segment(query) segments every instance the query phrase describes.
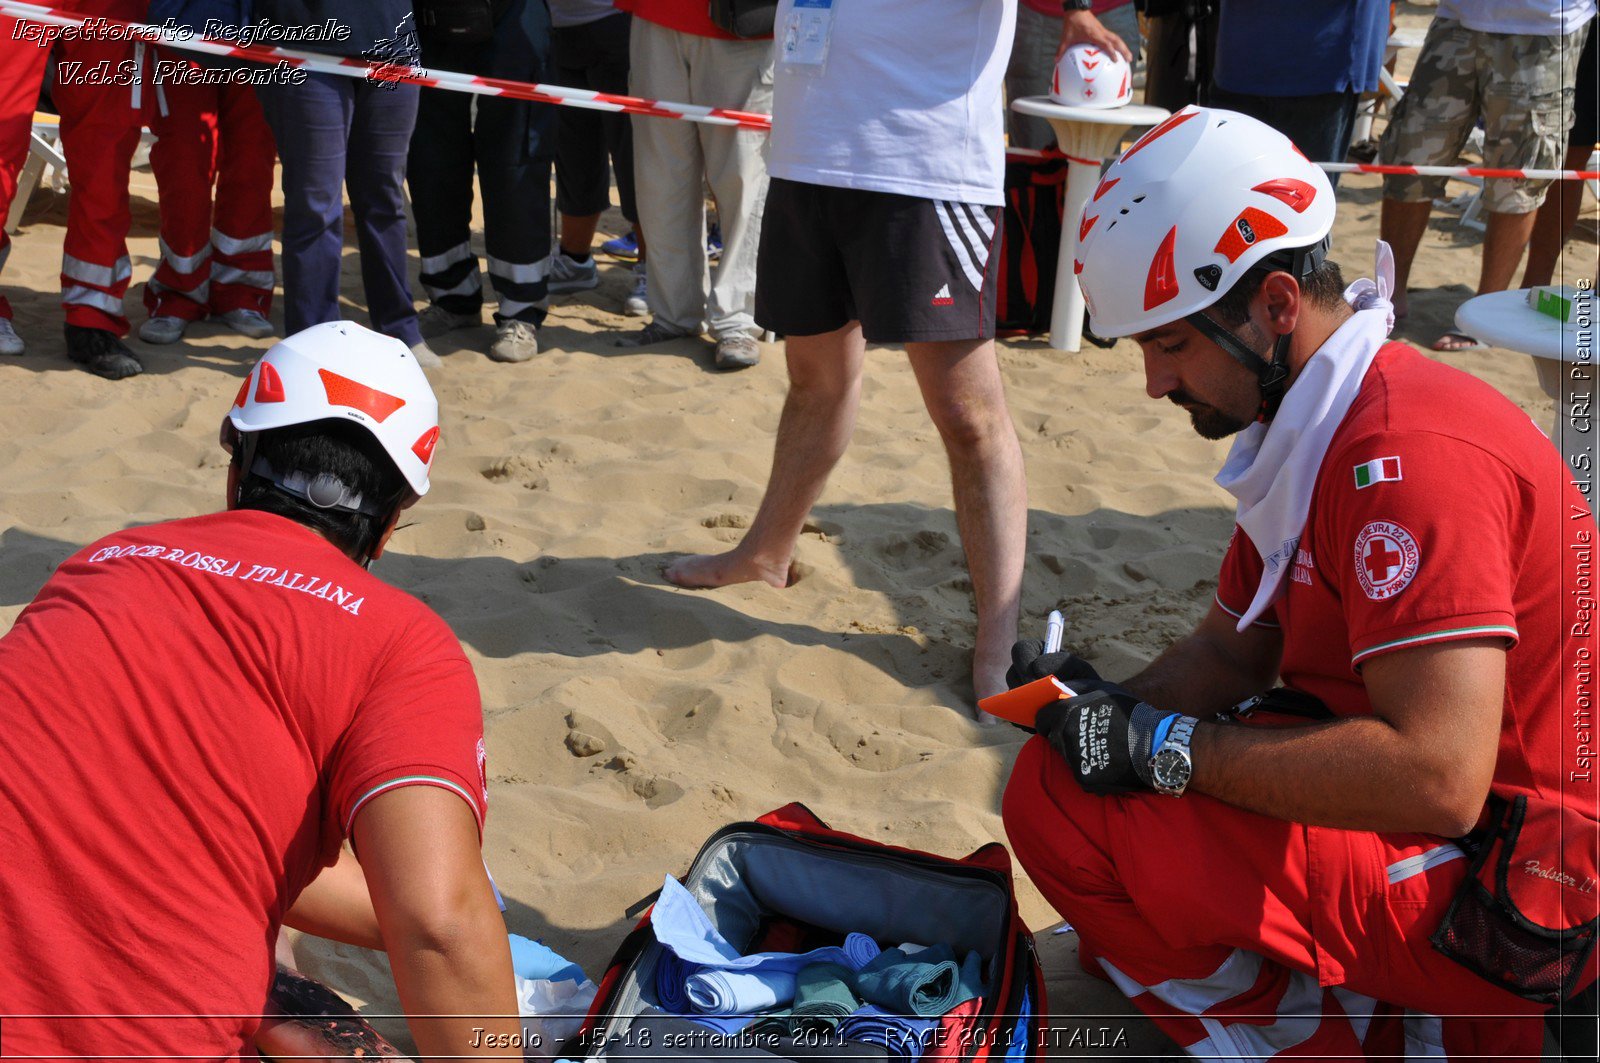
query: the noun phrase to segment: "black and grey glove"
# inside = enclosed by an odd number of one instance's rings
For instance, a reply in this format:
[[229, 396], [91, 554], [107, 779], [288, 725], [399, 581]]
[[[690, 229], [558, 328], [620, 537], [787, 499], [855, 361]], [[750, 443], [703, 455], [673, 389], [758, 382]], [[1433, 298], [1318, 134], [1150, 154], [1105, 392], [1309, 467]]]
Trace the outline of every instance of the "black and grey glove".
[[1044, 654], [1044, 641], [1035, 639], [1015, 642], [1012, 648], [1012, 664], [1005, 675], [1008, 688], [1015, 688], [1052, 675], [1076, 691], [1086, 682], [1102, 682], [1101, 677], [1090, 663], [1067, 650]]
[[1052, 704], [1039, 711], [1035, 728], [1062, 756], [1085, 791], [1097, 795], [1121, 794], [1153, 788], [1149, 760], [1179, 714], [1156, 709], [1120, 685], [1097, 680], [1070, 683], [1079, 696]]

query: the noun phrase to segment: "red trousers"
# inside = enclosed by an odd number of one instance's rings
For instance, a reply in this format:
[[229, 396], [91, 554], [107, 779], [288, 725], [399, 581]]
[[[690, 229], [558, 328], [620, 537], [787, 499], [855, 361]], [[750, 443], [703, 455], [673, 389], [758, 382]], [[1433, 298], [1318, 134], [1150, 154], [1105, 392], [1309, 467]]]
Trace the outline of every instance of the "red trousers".
[[[61, 274], [62, 302], [67, 324], [104, 329], [123, 336], [129, 329], [121, 304], [132, 273], [125, 240], [131, 223], [128, 186], [131, 160], [140, 138], [143, 100], [152, 93], [145, 71], [134, 66], [145, 50], [128, 41], [64, 39], [59, 43], [56, 84], [51, 95], [61, 115], [62, 149], [67, 161], [71, 189]], [[80, 13], [130, 20], [142, 20], [147, 4], [136, 0], [81, 0], [67, 5]]]
[[1038, 889], [1079, 932], [1085, 969], [1111, 980], [1180, 1045], [1196, 1056], [1251, 1059], [1276, 1056], [1328, 1059], [1367, 1055], [1476, 1055], [1499, 1060], [1539, 1060], [1543, 1041], [1543, 1008], [1494, 986], [1434, 950], [1429, 941], [1468, 865], [1454, 845], [1432, 835], [1399, 835], [1314, 828], [1253, 814], [1197, 794], [1174, 799], [1154, 794], [1103, 797], [1085, 794], [1062, 758], [1037, 736], [1020, 753], [1004, 796], [1003, 813], [1012, 848]]
[[[18, 176], [28, 157], [33, 114], [37, 103], [49, 49], [44, 44], [18, 41], [14, 36], [17, 20], [0, 15], [0, 40], [6, 43], [0, 47], [0, 271], [9, 255], [11, 242], [3, 226], [17, 191]], [[11, 319], [12, 311], [9, 302], [0, 294], [0, 318]]]
[[[196, 85], [176, 79], [161, 85], [157, 106], [146, 108], [152, 130], [158, 138], [150, 153], [160, 197], [161, 262], [144, 292], [144, 304], [153, 316], [172, 316], [191, 321], [241, 308], [269, 312], [274, 282], [272, 247], [273, 223], [270, 198], [274, 177], [275, 146], [253, 87], [246, 85]], [[186, 61], [180, 52], [163, 49], [156, 52], [163, 71]]]

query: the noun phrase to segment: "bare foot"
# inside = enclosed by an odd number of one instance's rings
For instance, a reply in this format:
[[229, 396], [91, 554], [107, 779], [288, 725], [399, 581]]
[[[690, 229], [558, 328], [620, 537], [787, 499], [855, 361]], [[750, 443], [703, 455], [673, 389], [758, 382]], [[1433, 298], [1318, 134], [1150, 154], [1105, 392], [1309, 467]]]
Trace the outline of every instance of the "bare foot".
[[680, 557], [664, 567], [663, 574], [668, 581], [680, 587], [691, 589], [706, 589], [746, 582], [761, 581], [780, 589], [788, 587], [798, 580], [799, 574], [796, 566], [787, 560], [774, 564], [748, 559], [736, 549], [722, 554], [703, 554]]
[[1465, 333], [1451, 331], [1444, 333], [1430, 348], [1435, 351], [1446, 352], [1455, 352], [1482, 349], [1485, 345], [1481, 341]]
[[986, 653], [980, 650], [974, 653], [972, 677], [975, 694], [980, 701], [992, 695], [1004, 692], [1007, 688], [1005, 676], [1010, 661], [1009, 643], [1002, 654]]
[[1404, 291], [1397, 291], [1391, 295], [1390, 300], [1394, 308], [1394, 316], [1397, 321], [1405, 318], [1409, 311], [1408, 294]]

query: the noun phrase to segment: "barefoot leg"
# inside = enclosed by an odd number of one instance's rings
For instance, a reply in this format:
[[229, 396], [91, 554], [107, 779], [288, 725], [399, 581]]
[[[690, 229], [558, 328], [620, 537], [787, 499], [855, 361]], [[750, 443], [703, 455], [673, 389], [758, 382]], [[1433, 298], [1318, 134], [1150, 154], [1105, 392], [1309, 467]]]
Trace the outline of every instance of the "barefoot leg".
[[1003, 691], [1011, 647], [1017, 636], [1021, 581], [1026, 544], [1027, 495], [1022, 453], [1006, 404], [994, 342], [973, 340], [906, 344], [925, 403], [945, 445], [950, 464], [957, 522], [973, 586], [978, 623], [973, 662], [973, 685], [978, 699]]
[[759, 580], [781, 588], [790, 582], [791, 558], [805, 519], [850, 440], [858, 408], [865, 347], [859, 324], [853, 322], [842, 329], [826, 334], [787, 337], [786, 354], [790, 385], [780, 420], [767, 489], [753, 523], [739, 544], [726, 554], [686, 556], [671, 563], [663, 572], [669, 581], [686, 588], [706, 588]]

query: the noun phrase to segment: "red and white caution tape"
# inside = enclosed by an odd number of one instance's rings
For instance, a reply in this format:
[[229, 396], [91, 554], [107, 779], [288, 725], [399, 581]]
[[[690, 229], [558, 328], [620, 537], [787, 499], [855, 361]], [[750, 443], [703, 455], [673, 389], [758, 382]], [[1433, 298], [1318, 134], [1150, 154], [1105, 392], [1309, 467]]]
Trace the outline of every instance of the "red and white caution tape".
[[[416, 67], [370, 62], [362, 59], [304, 52], [260, 44], [241, 45], [198, 35], [188, 36], [143, 23], [96, 17], [95, 25], [112, 27], [134, 40], [205, 54], [272, 64], [283, 63], [299, 69], [347, 77], [417, 85], [491, 96], [499, 96], [618, 113], [637, 114], [769, 131], [771, 115], [645, 99], [562, 86], [528, 83], [443, 71], [426, 71]], [[72, 28], [85, 24], [85, 16], [65, 10], [10, 0], [0, 0], [0, 13], [22, 21]]]
[[[707, 124], [770, 131], [771, 115], [661, 101], [562, 86], [530, 83], [444, 71], [425, 71], [420, 68], [291, 50], [263, 44], [242, 45], [196, 35], [189, 36], [147, 24], [95, 16], [95, 25], [114, 27], [132, 39], [188, 51], [265, 63], [285, 63], [295, 68], [341, 76], [407, 84], [597, 110], [678, 119]], [[1600, 171], [1583, 171], [1473, 167], [1417, 166], [1325, 162], [1316, 164], [1330, 173], [1361, 173], [1468, 178], [1502, 178], [1536, 180], [1600, 180]], [[20, 20], [73, 29], [85, 24], [86, 16], [65, 10], [11, 0], [0, 0], [0, 13]], [[1063, 157], [1054, 150], [1011, 149], [1011, 155], [1036, 158]], [[1095, 160], [1071, 159], [1087, 164]]]
[[1421, 166], [1323, 162], [1315, 164], [1329, 173], [1367, 173], [1391, 175], [1406, 175], [1453, 178], [1504, 178], [1526, 180], [1589, 180], [1600, 179], [1600, 171], [1582, 171], [1547, 169], [1514, 169], [1479, 167]]
[[[1503, 178], [1527, 180], [1600, 180], [1600, 171], [1583, 171], [1540, 169], [1513, 169], [1480, 167], [1418, 166], [1322, 162], [1315, 165], [1330, 173], [1366, 173], [1395, 175], [1434, 176], [1450, 178]], [[1055, 149], [1007, 148], [1008, 157], [1044, 160], [1065, 158], [1073, 162], [1100, 165], [1099, 161], [1078, 158], [1066, 155]]]

